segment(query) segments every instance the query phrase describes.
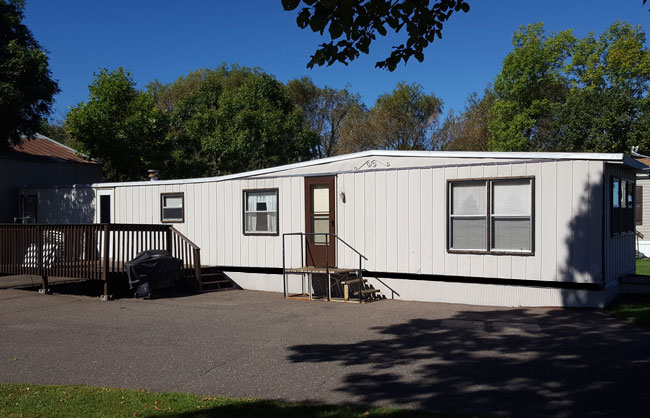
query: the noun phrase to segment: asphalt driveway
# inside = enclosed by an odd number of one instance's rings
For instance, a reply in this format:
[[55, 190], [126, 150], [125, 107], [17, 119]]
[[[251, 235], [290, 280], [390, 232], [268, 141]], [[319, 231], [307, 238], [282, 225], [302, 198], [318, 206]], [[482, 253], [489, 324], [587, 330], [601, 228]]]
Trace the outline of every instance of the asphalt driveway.
[[498, 309], [462, 305], [385, 301], [364, 305], [284, 300], [279, 294], [250, 291], [238, 291], [150, 301], [127, 299], [105, 302], [85, 297], [40, 294], [10, 289], [0, 290], [0, 382], [85, 384], [165, 391], [177, 391], [228, 396], [422, 408], [431, 410], [494, 416], [646, 416], [650, 394], [650, 331], [612, 319], [602, 312], [552, 309]]

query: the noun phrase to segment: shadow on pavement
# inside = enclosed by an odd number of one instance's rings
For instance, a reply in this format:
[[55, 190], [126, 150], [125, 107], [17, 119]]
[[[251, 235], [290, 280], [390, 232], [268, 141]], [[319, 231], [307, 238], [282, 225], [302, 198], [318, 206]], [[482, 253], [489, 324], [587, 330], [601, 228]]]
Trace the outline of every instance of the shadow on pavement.
[[[293, 345], [289, 359], [295, 363], [328, 362], [334, 367], [348, 369], [344, 383], [336, 390], [354, 394], [361, 404], [375, 404], [380, 400], [395, 405], [414, 406], [429, 410], [497, 416], [559, 416], [572, 417], [595, 416], [646, 416], [650, 397], [650, 331], [611, 318], [600, 312], [568, 310], [553, 310], [540, 313], [520, 309], [488, 312], [460, 312], [451, 318], [442, 320], [414, 319], [402, 324], [374, 328], [382, 337], [350, 344]], [[407, 365], [416, 372], [400, 374], [400, 368]]]

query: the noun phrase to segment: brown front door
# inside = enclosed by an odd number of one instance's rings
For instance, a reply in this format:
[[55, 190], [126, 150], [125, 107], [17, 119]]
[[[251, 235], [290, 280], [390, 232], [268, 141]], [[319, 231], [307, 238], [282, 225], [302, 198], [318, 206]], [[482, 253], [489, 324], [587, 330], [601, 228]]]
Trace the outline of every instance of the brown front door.
[[[309, 177], [305, 178], [305, 193], [306, 233], [328, 233], [335, 234], [335, 176], [326, 176], [324, 177]], [[307, 265], [312, 266], [323, 267], [327, 265], [330, 267], [335, 267], [336, 257], [335, 252], [336, 244], [335, 240], [332, 236], [320, 235], [306, 235], [306, 255]]]

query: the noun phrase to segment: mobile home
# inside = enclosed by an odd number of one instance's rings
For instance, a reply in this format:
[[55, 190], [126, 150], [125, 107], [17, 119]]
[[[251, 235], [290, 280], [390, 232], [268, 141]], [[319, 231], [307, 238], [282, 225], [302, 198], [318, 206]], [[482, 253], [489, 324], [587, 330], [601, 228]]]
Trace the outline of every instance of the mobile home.
[[[635, 272], [634, 191], [636, 173], [646, 166], [622, 154], [369, 151], [218, 177], [117, 183], [99, 183], [76, 187], [77, 194], [52, 194], [50, 205], [76, 206], [58, 199], [92, 195], [94, 200], [86, 209], [96, 223], [170, 224], [201, 248], [201, 263], [221, 269], [241, 288], [283, 292], [283, 268], [304, 264], [327, 265], [341, 269], [359, 268], [359, 253], [363, 255], [364, 277], [387, 298], [501, 306], [603, 306], [617, 294], [619, 278]], [[335, 240], [311, 235], [311, 249], [305, 248], [305, 236], [288, 233], [329, 233]]]

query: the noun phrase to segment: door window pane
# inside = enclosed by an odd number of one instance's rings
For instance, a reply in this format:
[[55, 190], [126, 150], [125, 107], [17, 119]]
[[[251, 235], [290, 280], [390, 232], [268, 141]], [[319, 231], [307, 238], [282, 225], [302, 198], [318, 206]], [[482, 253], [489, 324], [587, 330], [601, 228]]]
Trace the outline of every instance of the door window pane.
[[[329, 216], [325, 215], [314, 215], [312, 223], [312, 231], [315, 233], [321, 233], [325, 234], [330, 232], [329, 225]], [[325, 245], [327, 242], [327, 235], [314, 235], [313, 240], [314, 244], [321, 245]]]
[[325, 185], [312, 186], [312, 198], [313, 212], [316, 214], [328, 214], [330, 209], [329, 202], [329, 186]]

